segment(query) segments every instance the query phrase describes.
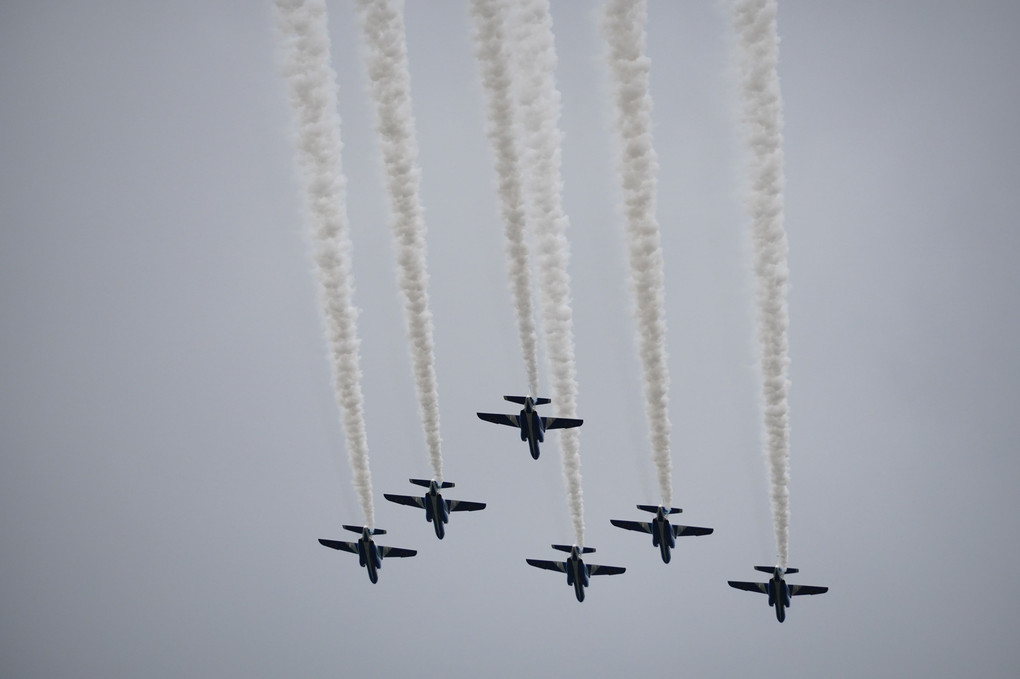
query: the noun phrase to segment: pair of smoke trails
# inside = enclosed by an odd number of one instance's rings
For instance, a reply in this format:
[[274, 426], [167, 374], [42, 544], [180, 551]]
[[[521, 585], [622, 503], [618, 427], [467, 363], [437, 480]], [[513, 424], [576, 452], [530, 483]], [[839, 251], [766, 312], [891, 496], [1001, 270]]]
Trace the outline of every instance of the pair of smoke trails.
[[787, 566], [790, 513], [788, 487], [789, 478], [788, 345], [787, 290], [788, 286], [787, 243], [783, 220], [783, 203], [782, 104], [778, 74], [778, 37], [776, 21], [777, 5], [776, 0], [739, 0], [734, 5], [733, 22], [739, 39], [740, 71], [746, 141], [750, 150], [749, 190], [747, 204], [752, 224], [762, 386], [764, 435], [771, 480], [771, 501], [779, 567]]
[[[537, 247], [534, 256], [538, 275], [539, 305], [551, 379], [551, 395], [561, 417], [576, 418], [577, 390], [568, 268], [569, 247], [565, 234], [569, 221], [562, 206], [560, 111], [560, 97], [554, 75], [557, 60], [548, 0], [525, 0], [512, 8], [502, 0], [471, 0], [470, 8], [475, 24], [475, 51], [482, 68], [483, 82], [489, 103], [489, 136], [494, 148], [507, 241], [507, 251], [513, 301], [531, 393], [537, 393], [537, 352], [528, 273], [528, 251], [523, 239], [525, 223], [533, 224]], [[580, 469], [579, 430], [566, 428], [561, 434], [562, 465], [576, 544], [584, 544], [583, 500]]]
[[[297, 124], [297, 154], [302, 173], [319, 274], [321, 303], [327, 326], [336, 401], [341, 412], [353, 482], [368, 526], [374, 526], [371, 478], [361, 390], [356, 309], [352, 302], [349, 225], [347, 220], [345, 182], [341, 164], [340, 119], [336, 109], [336, 75], [331, 66], [327, 11], [323, 0], [276, 0], [278, 31], [285, 53], [284, 71]], [[442, 459], [431, 318], [428, 305], [423, 218], [418, 193], [417, 151], [410, 105], [409, 80], [402, 15], [388, 2], [364, 0], [358, 3], [368, 67], [393, 214], [393, 229], [417, 394], [434, 479], [442, 482]]]

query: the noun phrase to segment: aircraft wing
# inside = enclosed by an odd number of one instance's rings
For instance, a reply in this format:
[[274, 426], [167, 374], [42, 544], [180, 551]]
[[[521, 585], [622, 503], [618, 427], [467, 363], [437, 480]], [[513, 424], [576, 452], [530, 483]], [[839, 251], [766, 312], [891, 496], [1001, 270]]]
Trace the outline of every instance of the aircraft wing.
[[754, 592], [767, 593], [766, 583], [733, 581], [727, 581], [730, 586], [735, 588]]
[[566, 572], [566, 566], [565, 562], [544, 560], [532, 559], [526, 559], [527, 563], [533, 566], [549, 570], [554, 570], [562, 572]]
[[630, 530], [648, 533], [652, 533], [652, 528], [650, 523], [633, 521], [611, 519], [611, 523], [615, 526]]
[[790, 585], [790, 595], [808, 595], [821, 594], [828, 591], [828, 587], [800, 585]]
[[626, 569], [625, 567], [610, 566], [593, 564], [589, 564], [588, 567], [589, 575], [611, 575], [624, 573]]
[[548, 418], [542, 417], [542, 421], [544, 429], [572, 428], [580, 426], [584, 423], [582, 419], [558, 418]]
[[449, 500], [448, 505], [450, 511], [477, 511], [485, 508], [486, 503], [480, 502]]
[[385, 499], [396, 503], [420, 508], [424, 508], [424, 499], [419, 496], [409, 496], [384, 493]]
[[356, 543], [324, 539], [318, 539], [319, 543], [332, 549], [345, 551], [353, 553], [357, 553], [358, 551]]
[[379, 546], [378, 548], [382, 558], [399, 557], [411, 557], [416, 555], [417, 551], [412, 549], [399, 548], [393, 547]]
[[689, 526], [672, 525], [673, 532], [675, 537], [684, 536], [700, 536], [712, 534], [715, 529]]
[[519, 417], [517, 415], [484, 413], [477, 413], [478, 417], [483, 420], [495, 423], [509, 426], [520, 427]]

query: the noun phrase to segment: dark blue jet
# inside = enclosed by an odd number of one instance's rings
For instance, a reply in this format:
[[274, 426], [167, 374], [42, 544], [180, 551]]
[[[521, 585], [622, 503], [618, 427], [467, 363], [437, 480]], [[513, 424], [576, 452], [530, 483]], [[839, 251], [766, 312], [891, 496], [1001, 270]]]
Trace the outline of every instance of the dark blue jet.
[[799, 595], [809, 595], [822, 594], [828, 591], [828, 587], [800, 585], [787, 585], [784, 575], [797, 573], [799, 569], [762, 566], [754, 566], [755, 570], [773, 575], [767, 583], [732, 581], [727, 581], [730, 586], [739, 589], [767, 594], [769, 606], [775, 608], [777, 620], [781, 623], [785, 620], [785, 608], [790, 607], [792, 602], [791, 597]]
[[503, 396], [506, 401], [525, 405], [518, 415], [482, 413], [477, 413], [479, 418], [491, 422], [520, 428], [521, 440], [529, 442], [529, 447], [532, 457], [537, 460], [540, 455], [539, 443], [544, 441], [544, 432], [549, 429], [580, 427], [584, 420], [565, 418], [552, 418], [540, 417], [534, 408], [537, 406], [552, 403], [549, 398], [533, 398], [529, 396]]
[[564, 572], [567, 576], [567, 583], [574, 587], [576, 597], [579, 602], [584, 602], [585, 588], [589, 583], [589, 576], [600, 575], [610, 575], [624, 573], [626, 569], [622, 567], [587, 564], [581, 559], [581, 554], [594, 553], [596, 548], [553, 544], [551, 548], [569, 553], [570, 555], [565, 562], [531, 559], [526, 559], [528, 564], [539, 568]]
[[661, 557], [664, 563], [670, 563], [670, 550], [675, 547], [675, 537], [684, 536], [699, 536], [711, 534], [714, 529], [698, 527], [669, 524], [668, 515], [680, 513], [683, 509], [677, 508], [668, 508], [661, 506], [637, 505], [638, 509], [657, 514], [651, 522], [643, 522], [620, 520], [610, 520], [614, 526], [630, 530], [648, 533], [652, 534], [652, 545], [660, 548]]
[[385, 534], [386, 530], [364, 527], [343, 525], [344, 529], [361, 534], [361, 538], [355, 543], [324, 539], [319, 539], [319, 543], [330, 548], [358, 554], [359, 560], [359, 565], [366, 568], [371, 582], [376, 583], [378, 579], [377, 570], [381, 568], [383, 558], [392, 557], [411, 557], [416, 555], [416, 550], [375, 545], [371, 536]]
[[451, 482], [438, 482], [434, 480], [408, 479], [413, 484], [428, 488], [428, 492], [423, 496], [410, 496], [391, 494], [383, 494], [386, 499], [396, 503], [425, 509], [426, 521], [433, 523], [436, 535], [439, 539], [443, 539], [445, 532], [444, 524], [448, 523], [450, 511], [477, 511], [485, 508], [486, 503], [452, 500], [447, 500], [442, 497], [440, 489], [452, 488], [456, 485]]

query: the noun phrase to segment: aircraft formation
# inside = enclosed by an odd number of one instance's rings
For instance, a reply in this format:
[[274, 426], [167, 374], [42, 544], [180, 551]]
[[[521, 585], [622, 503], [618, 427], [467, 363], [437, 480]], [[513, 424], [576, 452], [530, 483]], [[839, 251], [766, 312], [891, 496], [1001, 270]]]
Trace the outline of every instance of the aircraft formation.
[[[561, 195], [560, 97], [555, 81], [556, 53], [548, 2], [536, 0], [520, 9], [499, 0], [470, 0], [474, 41], [488, 107], [487, 128], [495, 159], [513, 301], [530, 393], [538, 392], [537, 337], [533, 314], [540, 315], [551, 375], [550, 392], [565, 417], [541, 417], [535, 409], [552, 399], [523, 396], [503, 397], [523, 408], [516, 414], [477, 413], [483, 421], [517, 428], [533, 459], [538, 461], [547, 430], [579, 428], [569, 273], [568, 219]], [[344, 426], [349, 464], [366, 525], [343, 527], [361, 535], [357, 542], [319, 539], [325, 547], [356, 554], [374, 584], [385, 558], [415, 556], [415, 550], [376, 545], [372, 493], [364, 415], [353, 290], [335, 73], [331, 67], [326, 6], [322, 0], [276, 0], [278, 25], [286, 57], [285, 71], [298, 130], [297, 152], [312, 230], [337, 403]], [[755, 568], [772, 574], [768, 583], [729, 582], [735, 588], [766, 593], [781, 623], [794, 595], [824, 593], [827, 588], [786, 584], [789, 528], [788, 481], [789, 436], [786, 244], [782, 205], [782, 124], [777, 67], [776, 0], [737, 0], [734, 8], [749, 159], [749, 198], [758, 318], [762, 407], [778, 565]], [[660, 488], [661, 505], [637, 505], [655, 516], [649, 521], [611, 520], [620, 529], [648, 533], [663, 562], [670, 563], [677, 537], [709, 535], [714, 529], [670, 524], [672, 498], [663, 262], [655, 205], [656, 168], [644, 28], [648, 16], [644, 1], [606, 0], [605, 37], [619, 149], [617, 172], [624, 201], [627, 244], [650, 442]], [[445, 499], [441, 492], [455, 486], [443, 479], [432, 316], [429, 311], [424, 224], [402, 4], [388, 0], [364, 0], [357, 3], [365, 63], [382, 154], [382, 167], [392, 215], [391, 226], [415, 386], [432, 478], [409, 481], [428, 490], [420, 496], [385, 494], [388, 501], [421, 509], [441, 541], [453, 512], [483, 510], [485, 503]], [[593, 575], [624, 573], [625, 568], [585, 563], [583, 508], [578, 433], [564, 431], [560, 446], [570, 514], [575, 532], [574, 545], [552, 545], [569, 556], [563, 561], [526, 559], [528, 565], [565, 574], [580, 602]], [[535, 260], [538, 305], [532, 306], [526, 233], [536, 238], [543, 255]]]
[[[520, 428], [522, 441], [526, 441], [532, 458], [537, 460], [540, 454], [539, 443], [544, 442], [544, 432], [549, 429], [579, 427], [584, 421], [580, 419], [541, 417], [534, 408], [551, 403], [549, 398], [534, 398], [530, 396], [504, 396], [505, 400], [524, 406], [518, 415], [477, 413], [481, 420]], [[451, 512], [483, 510], [487, 505], [483, 502], [444, 499], [441, 491], [455, 487], [453, 482], [409, 478], [410, 483], [427, 489], [423, 495], [404, 495], [385, 493], [383, 497], [392, 502], [425, 510], [426, 521], [432, 524], [437, 538], [443, 540]], [[623, 529], [651, 534], [653, 546], [658, 548], [663, 563], [669, 564], [677, 537], [710, 535], [714, 532], [712, 528], [670, 524], [669, 516], [683, 512], [681, 508], [638, 504], [637, 509], [656, 515], [648, 522], [611, 519], [612, 525]], [[552, 544], [551, 548], [569, 554], [564, 561], [525, 558], [528, 565], [565, 574], [568, 586], [573, 587], [577, 602], [583, 602], [592, 576], [623, 574], [626, 567], [586, 563], [582, 556], [597, 551], [592, 546]], [[366, 568], [371, 583], [378, 582], [378, 572], [385, 558], [414, 557], [417, 550], [376, 545], [372, 536], [386, 534], [384, 529], [345, 525], [344, 529], [360, 534], [361, 538], [355, 543], [328, 539], [319, 539], [320, 544], [333, 549], [358, 554], [359, 566]], [[827, 587], [787, 584], [784, 576], [799, 572], [796, 568], [754, 566], [756, 570], [772, 575], [768, 582], [727, 581], [730, 586], [739, 589], [767, 594], [769, 606], [775, 608], [777, 620], [782, 623], [793, 596], [821, 594], [827, 592]]]

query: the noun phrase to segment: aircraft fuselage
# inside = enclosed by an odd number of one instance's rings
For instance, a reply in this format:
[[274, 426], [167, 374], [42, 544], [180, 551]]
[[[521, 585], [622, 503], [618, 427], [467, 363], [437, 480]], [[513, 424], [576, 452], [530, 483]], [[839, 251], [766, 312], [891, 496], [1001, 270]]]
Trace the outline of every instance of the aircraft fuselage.
[[660, 549], [660, 554], [663, 562], [668, 564], [670, 562], [671, 554], [670, 550], [675, 547], [675, 540], [672, 526], [669, 522], [668, 517], [663, 515], [661, 508], [652, 522], [652, 538], [653, 546], [658, 546]]
[[539, 444], [544, 441], [544, 429], [541, 418], [535, 410], [528, 403], [525, 408], [520, 411], [519, 417], [519, 421], [521, 425], [521, 439], [528, 442], [531, 455], [535, 460], [539, 459], [540, 453], [540, 448]]
[[434, 525], [435, 533], [439, 539], [443, 539], [445, 532], [444, 524], [448, 523], [449, 518], [448, 505], [445, 500], [434, 486], [423, 496], [426, 514], [426, 520], [430, 522]]
[[572, 554], [565, 562], [568, 585], [572, 585], [575, 590], [575, 596], [579, 602], [583, 602], [585, 595], [585, 588], [589, 583], [589, 578], [588, 569], [581, 558]]
[[366, 568], [371, 582], [375, 584], [378, 580], [378, 574], [377, 569], [381, 568], [381, 558], [378, 549], [371, 537], [363, 536], [358, 542], [359, 565]]
[[766, 584], [769, 605], [775, 608], [777, 620], [782, 623], [785, 619], [785, 609], [791, 605], [791, 597], [789, 587], [785, 582], [784, 578], [776, 574]]

